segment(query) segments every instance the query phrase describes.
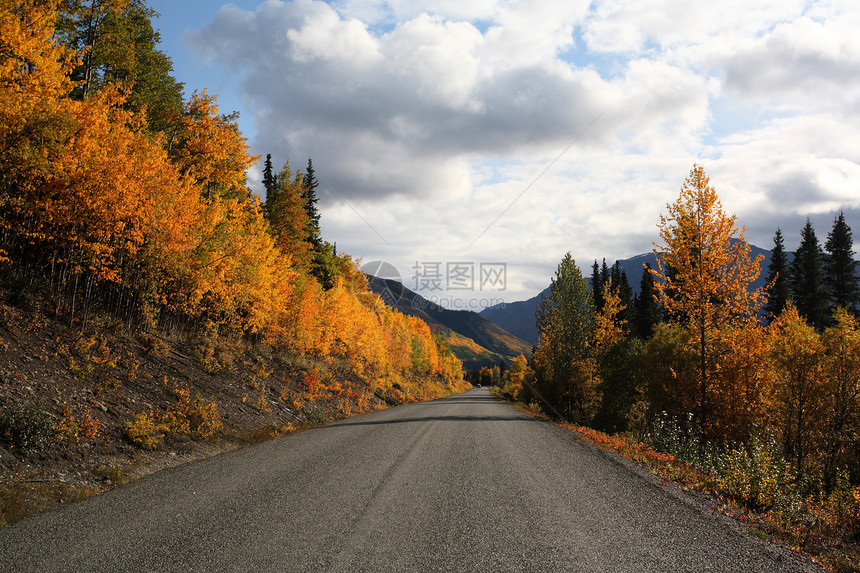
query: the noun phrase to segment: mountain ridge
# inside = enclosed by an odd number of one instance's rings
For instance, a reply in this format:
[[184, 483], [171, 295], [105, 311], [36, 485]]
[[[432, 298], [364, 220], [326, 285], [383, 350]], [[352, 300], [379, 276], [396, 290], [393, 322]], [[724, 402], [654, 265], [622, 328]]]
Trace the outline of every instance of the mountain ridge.
[[465, 369], [471, 369], [486, 365], [497, 364], [501, 361], [508, 362], [520, 354], [531, 355], [531, 345], [480, 314], [472, 311], [447, 309], [431, 301], [412, 291], [396, 280], [367, 275], [368, 285], [372, 292], [381, 297], [385, 303], [401, 312], [421, 319], [426, 322], [433, 332], [445, 337], [455, 355], [462, 360]]

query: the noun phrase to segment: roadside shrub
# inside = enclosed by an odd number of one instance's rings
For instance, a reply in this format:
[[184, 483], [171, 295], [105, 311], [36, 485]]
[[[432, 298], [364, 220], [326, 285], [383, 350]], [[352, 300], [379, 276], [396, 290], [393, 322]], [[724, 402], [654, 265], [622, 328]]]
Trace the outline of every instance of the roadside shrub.
[[654, 449], [659, 452], [669, 454], [680, 460], [686, 461], [705, 471], [710, 471], [719, 465], [719, 452], [716, 447], [707, 442], [701, 429], [695, 422], [693, 414], [689, 413], [685, 416], [673, 416], [664, 411], [653, 416], [645, 436], [645, 441]]
[[69, 370], [82, 380], [105, 380], [110, 369], [116, 368], [116, 358], [112, 356], [111, 350], [104, 340], [97, 340], [94, 336], [78, 338], [71, 347], [63, 344], [60, 348], [60, 352], [67, 355]]
[[122, 467], [118, 465], [114, 465], [100, 464], [93, 473], [96, 478], [110, 482], [112, 484], [118, 485], [126, 482], [127, 481], [124, 475]]
[[219, 406], [214, 402], [206, 402], [198, 393], [188, 414], [192, 431], [201, 439], [205, 439], [211, 437], [214, 433], [222, 428], [221, 414]]
[[321, 409], [314, 405], [307, 405], [303, 408], [302, 413], [306, 421], [314, 425], [321, 425], [326, 423], [329, 421], [328, 417]]
[[826, 495], [822, 501], [823, 526], [832, 534], [841, 536], [854, 535], [860, 530], [860, 487], [854, 487], [851, 483], [847, 472], [841, 472], [837, 476], [833, 491]]
[[174, 382], [173, 390], [177, 398], [176, 402], [163, 411], [153, 409], [148, 412], [141, 412], [126, 425], [125, 434], [136, 444], [148, 449], [153, 449], [158, 446], [165, 434], [183, 435], [192, 434], [199, 439], [207, 439], [223, 427], [220, 407], [213, 401], [207, 401], [197, 392], [192, 399], [190, 386], [180, 386]]
[[24, 455], [40, 453], [48, 443], [53, 434], [54, 426], [52, 419], [39, 407], [34, 404], [12, 404], [0, 408], [0, 439], [9, 449], [19, 452]]
[[144, 411], [138, 413], [132, 421], [128, 422], [125, 428], [125, 432], [128, 438], [134, 443], [147, 449], [153, 449], [157, 447], [166, 429], [165, 425], [156, 420], [158, 414]]
[[726, 493], [742, 500], [751, 507], [758, 509], [769, 509], [793, 492], [795, 483], [789, 467], [783, 455], [781, 445], [771, 431], [764, 435], [753, 433], [748, 447], [741, 445], [724, 454], [721, 458], [718, 481], [719, 487]]
[[56, 433], [59, 439], [69, 445], [79, 443], [83, 440], [88, 441], [93, 440], [98, 434], [101, 425], [98, 419], [93, 414], [91, 408], [87, 408], [83, 416], [77, 417], [74, 414], [70, 405], [63, 403], [63, 415], [56, 427]]

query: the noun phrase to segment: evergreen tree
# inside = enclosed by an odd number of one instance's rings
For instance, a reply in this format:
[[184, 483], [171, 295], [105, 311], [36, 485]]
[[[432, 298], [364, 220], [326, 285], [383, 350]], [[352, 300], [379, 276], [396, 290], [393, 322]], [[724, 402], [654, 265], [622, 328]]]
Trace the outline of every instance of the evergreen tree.
[[337, 277], [340, 273], [340, 266], [344, 261], [336, 255], [336, 246], [326, 241], [322, 241], [318, 250], [313, 253], [313, 260], [312, 273], [317, 279], [325, 291], [333, 288]]
[[630, 285], [625, 271], [621, 267], [619, 261], [616, 260], [610, 271], [611, 289], [612, 293], [618, 296], [620, 304], [624, 307], [619, 314], [618, 319], [630, 322], [633, 312], [632, 307], [633, 291]]
[[631, 288], [625, 269], [620, 270], [617, 294], [621, 303], [624, 307], [619, 314], [620, 319], [627, 322], [628, 328], [634, 316], [634, 295], [632, 287]]
[[774, 236], [774, 244], [768, 269], [767, 284], [772, 285], [768, 294], [768, 300], [764, 308], [767, 314], [772, 318], [780, 315], [788, 303], [790, 296], [790, 286], [791, 282], [790, 271], [784, 247], [784, 240], [780, 229], [778, 228]]
[[262, 184], [263, 183], [266, 193], [266, 202], [273, 202], [277, 201], [276, 192], [277, 194], [276, 181], [276, 177], [273, 172], [272, 157], [270, 153], [267, 153], [264, 165]]
[[303, 268], [311, 268], [315, 257], [310, 245], [306, 240], [305, 233], [309, 224], [301, 195], [301, 179], [298, 174], [294, 176], [288, 161], [277, 175], [271, 172], [271, 156], [267, 155], [264, 171], [263, 182], [267, 187], [267, 194], [263, 210], [264, 215], [269, 224], [269, 231], [276, 239], [276, 243], [283, 253], [288, 254], [292, 263]]
[[852, 311], [856, 311], [860, 293], [856, 271], [856, 263], [854, 259], [853, 241], [851, 229], [845, 222], [844, 213], [840, 212], [834, 221], [833, 229], [828, 235], [825, 245], [826, 255], [824, 261], [824, 273], [823, 282], [828, 296], [834, 307], [842, 307]]
[[611, 274], [606, 262], [605, 256], [602, 261], [601, 274], [601, 287], [607, 283], [611, 278]]
[[597, 260], [595, 259], [593, 264], [591, 286], [595, 310], [599, 312], [602, 310], [604, 302], [603, 297], [603, 284]]
[[825, 296], [822, 283], [822, 265], [824, 256], [811, 222], [807, 219], [806, 224], [801, 233], [801, 240], [791, 266], [792, 283], [792, 297], [799, 313], [810, 324], [819, 329], [824, 328], [827, 317], [827, 310]]
[[315, 176], [312, 160], [309, 158], [306, 172], [302, 181], [302, 198], [305, 203], [305, 209], [307, 213], [309, 222], [307, 233], [307, 241], [313, 245], [314, 250], [319, 251], [322, 245], [322, 241], [320, 223], [320, 215], [317, 205], [318, 199], [316, 195], [316, 190], [319, 184]]
[[645, 267], [640, 284], [640, 291], [636, 300], [634, 320], [632, 324], [632, 329], [635, 335], [643, 339], [650, 338], [653, 333], [655, 325], [661, 322], [662, 314], [658, 303], [655, 296], [654, 278], [651, 269], [650, 263], [645, 263]]
[[590, 344], [595, 322], [593, 299], [588, 290], [587, 282], [577, 267], [571, 255], [567, 253], [559, 265], [551, 285], [549, 297], [543, 297], [536, 312], [536, 320], [539, 333], [539, 342], [534, 354], [537, 388], [552, 408], [558, 409], [568, 418], [579, 423], [585, 423], [593, 417], [599, 405], [597, 366], [591, 353]]

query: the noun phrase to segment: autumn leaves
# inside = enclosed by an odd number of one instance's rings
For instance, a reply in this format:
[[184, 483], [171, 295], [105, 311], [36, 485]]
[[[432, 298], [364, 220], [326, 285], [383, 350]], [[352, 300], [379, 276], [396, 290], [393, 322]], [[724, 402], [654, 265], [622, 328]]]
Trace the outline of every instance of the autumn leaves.
[[701, 423], [705, 425], [711, 414], [709, 378], [714, 367], [713, 336], [724, 325], [734, 324], [748, 326], [757, 321], [758, 312], [764, 301], [763, 293], [750, 287], [759, 276], [762, 256], [750, 260], [750, 246], [744, 239], [744, 233], [735, 229], [736, 216], [725, 213], [701, 165], [694, 167], [682, 186], [680, 197], [674, 204], [668, 205], [668, 215], [661, 215], [659, 227], [662, 245], [654, 245], [659, 268], [653, 273], [656, 279], [657, 295], [666, 313], [676, 321], [687, 325], [695, 340], [698, 363], [699, 393], [695, 410]]
[[[310, 271], [303, 227], [290, 224], [290, 213], [302, 211], [301, 197], [288, 196], [265, 206], [248, 188], [245, 173], [260, 158], [252, 156], [233, 116], [220, 114], [215, 97], [203, 90], [153, 116], [142, 94], [157, 92], [170, 75], [140, 71], [134, 56], [165, 56], [130, 39], [153, 34], [142, 2], [57, 3], [59, 2], [4, 2], [0, 18], [0, 244], [5, 283], [39, 292], [57, 316], [83, 327], [92, 312], [107, 312], [133, 326], [201, 333], [206, 336], [243, 338], [298, 354], [345, 357], [357, 375], [382, 386], [436, 378], [441, 393], [462, 382], [459, 363], [421, 322], [404, 317], [378, 304], [351, 258], [334, 254], [336, 262], [323, 285]], [[284, 194], [301, 192], [301, 173], [284, 182]], [[131, 82], [119, 79], [125, 66], [137, 70]], [[86, 92], [77, 89], [83, 80], [89, 83]]]
[[[659, 221], [660, 244], [654, 244], [659, 268], [651, 270], [664, 320], [648, 337], [636, 338], [619, 318], [619, 308], [609, 289], [604, 290], [602, 308], [598, 310], [569, 254], [559, 265], [552, 293], [537, 312], [541, 339], [534, 356], [536, 387], [568, 420], [613, 432], [626, 430], [657, 445], [662, 421], [671, 420], [679, 433], [696, 437], [695, 450], [712, 454], [714, 460], [754, 456], [762, 444], [776, 444], [766, 455], [784, 460], [786, 481], [773, 486], [815, 499], [856, 482], [860, 469], [860, 332], [854, 310], [838, 307], [824, 329], [809, 323], [789, 301], [778, 316], [765, 315], [762, 310], [773, 284], [759, 290], [752, 286], [760, 274], [761, 256], [754, 259], [734, 216], [725, 213], [702, 166], [694, 166], [682, 187], [679, 196]], [[759, 487], [756, 467], [741, 476], [726, 468], [715, 468], [741, 489]]]

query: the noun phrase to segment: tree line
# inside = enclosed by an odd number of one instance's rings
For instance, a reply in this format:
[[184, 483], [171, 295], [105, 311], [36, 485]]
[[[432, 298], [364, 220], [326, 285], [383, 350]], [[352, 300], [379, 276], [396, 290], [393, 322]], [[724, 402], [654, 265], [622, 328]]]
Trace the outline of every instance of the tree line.
[[[833, 323], [834, 312], [838, 308], [846, 308], [856, 315], [860, 301], [860, 284], [854, 258], [852, 230], [845, 220], [844, 212], [839, 212], [834, 219], [833, 226], [823, 246], [818, 240], [813, 225], [808, 219], [800, 234], [800, 242], [796, 252], [786, 252], [782, 229], [776, 229], [765, 281], [768, 286], [766, 301], [762, 309], [763, 318], [767, 323], [783, 312], [789, 303], [793, 304], [803, 318], [819, 330]], [[626, 321], [628, 334], [644, 339], [650, 338], [656, 325], [669, 319], [655, 294], [654, 277], [650, 263], [644, 263], [639, 292], [634, 294], [624, 270], [618, 261], [609, 268], [604, 258], [601, 266], [594, 260], [589, 284], [596, 313], [602, 311], [604, 304], [603, 287], [608, 284], [612, 293], [618, 297], [623, 308], [618, 315], [620, 319]]]
[[431, 393], [461, 384], [461, 364], [423, 322], [394, 312], [371, 293], [355, 262], [321, 237], [316, 195], [318, 181], [310, 159], [305, 171], [292, 172], [288, 163], [276, 174], [268, 155], [264, 172], [265, 201], [261, 201], [247, 186], [246, 171], [260, 159], [252, 155], [233, 114], [220, 114], [216, 96], [203, 90], [184, 97], [182, 84], [173, 78], [171, 60], [156, 48], [160, 37], [151, 25], [156, 13], [141, 0], [32, 0], [4, 3], [0, 19], [0, 279], [7, 300], [46, 312], [83, 329], [95, 312], [117, 318], [133, 329], [157, 329], [211, 339], [242, 340], [299, 355], [346, 360], [353, 372], [373, 384], [416, 388], [434, 378]]
[[[633, 297], [619, 268], [593, 265], [592, 290], [569, 252], [558, 265], [549, 295], [543, 299], [535, 315], [540, 336], [531, 361], [518, 360], [506, 373], [496, 372], [497, 382], [509, 394], [574, 423], [613, 433], [624, 432], [680, 455], [679, 443], [688, 444], [684, 455], [722, 473], [739, 496], [764, 509], [775, 509], [776, 499], [846, 500], [851, 523], [860, 526], [853, 488], [860, 485], [860, 331], [857, 319], [858, 287], [850, 228], [840, 212], [822, 249], [808, 221], [802, 232], [800, 246], [789, 263], [779, 230], [765, 288], [753, 288], [762, 270], [762, 256], [754, 257], [735, 216], [725, 212], [702, 166], [694, 166], [673, 203], [659, 221], [660, 241], [654, 244], [658, 267], [645, 269], [639, 296]], [[773, 482], [785, 496], [765, 496], [763, 492]]]

